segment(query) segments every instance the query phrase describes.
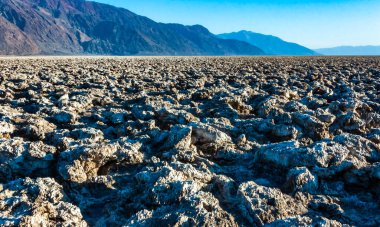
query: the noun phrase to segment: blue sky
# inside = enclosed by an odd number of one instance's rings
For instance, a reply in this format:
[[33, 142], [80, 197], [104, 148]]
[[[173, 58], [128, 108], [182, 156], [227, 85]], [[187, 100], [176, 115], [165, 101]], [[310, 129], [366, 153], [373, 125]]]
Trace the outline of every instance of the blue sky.
[[261, 33], [275, 35], [289, 41], [296, 42], [311, 48], [332, 47], [342, 45], [380, 45], [380, 0], [202, 0], [94, 0], [96, 1], [110, 4], [128, 9], [138, 14], [146, 16], [158, 22], [173, 23], [179, 23], [187, 25], [202, 24], [215, 34], [243, 30], [249, 30]]

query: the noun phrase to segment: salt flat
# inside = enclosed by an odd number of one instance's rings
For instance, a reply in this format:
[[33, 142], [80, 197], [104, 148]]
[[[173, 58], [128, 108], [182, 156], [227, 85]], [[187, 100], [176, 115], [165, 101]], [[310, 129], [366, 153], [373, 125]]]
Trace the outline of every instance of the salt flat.
[[380, 226], [380, 57], [90, 57], [73, 56], [69, 57], [12, 57], [0, 58], [0, 226], [26, 225], [103, 226], [161, 225], [242, 226], [263, 225], [284, 226], [313, 225], [340, 226], [344, 224], [360, 226]]

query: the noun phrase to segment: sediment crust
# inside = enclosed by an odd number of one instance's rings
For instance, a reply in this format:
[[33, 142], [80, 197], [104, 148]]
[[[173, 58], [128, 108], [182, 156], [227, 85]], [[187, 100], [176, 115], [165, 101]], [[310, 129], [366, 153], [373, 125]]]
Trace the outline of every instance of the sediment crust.
[[126, 58], [98, 57], [40, 58], [0, 58], [0, 226], [26, 225], [99, 226], [183, 226], [250, 226], [254, 225], [285, 226], [340, 226], [344, 225], [367, 226], [380, 226], [380, 57], [172, 57]]

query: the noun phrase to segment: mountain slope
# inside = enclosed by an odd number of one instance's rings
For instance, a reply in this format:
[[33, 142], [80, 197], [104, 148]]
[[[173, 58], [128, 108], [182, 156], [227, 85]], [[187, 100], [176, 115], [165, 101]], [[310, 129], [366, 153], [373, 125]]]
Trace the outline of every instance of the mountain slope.
[[325, 48], [314, 50], [324, 55], [380, 55], [380, 46], [341, 46], [337, 47], [329, 48]]
[[5, 53], [13, 55], [19, 55], [25, 53], [23, 52], [27, 52], [31, 54], [35, 54], [39, 52], [39, 49], [35, 43], [33, 42], [23, 33], [14, 25], [6, 20], [2, 17], [0, 17], [0, 33], [1, 31], [0, 40], [0, 54]]
[[0, 0], [0, 24], [1, 32], [5, 34], [13, 34], [0, 38], [0, 54], [98, 54], [121, 55], [250, 55], [263, 54], [262, 50], [245, 42], [234, 40], [226, 40], [220, 39], [201, 26], [185, 26], [177, 24], [169, 24], [157, 23], [145, 17], [137, 15], [125, 9], [114, 7], [109, 5], [81, 0]]
[[[42, 8], [41, 6], [47, 4], [47, 0], [1, 0], [0, 5], [0, 12], [2, 19], [12, 24], [17, 30], [17, 32], [23, 34], [33, 45], [38, 47], [38, 52], [34, 51], [31, 53], [26, 49], [20, 54], [48, 54], [71, 53], [80, 53], [81, 46], [76, 40], [75, 35], [71, 27], [66, 25], [64, 20], [53, 17], [54, 10], [60, 8], [60, 3], [66, 1], [64, 0], [60, 1], [53, 7], [49, 9]], [[7, 25], [3, 23], [5, 31], [9, 30]], [[10, 54], [2, 49], [1, 48], [2, 54]], [[13, 42], [12, 37], [7, 42]]]
[[316, 52], [307, 48], [297, 44], [284, 41], [277, 37], [268, 35], [265, 35], [248, 31], [242, 31], [238, 32], [228, 33], [218, 35], [218, 37], [226, 39], [234, 39], [246, 42], [256, 46], [263, 50], [266, 54], [275, 55], [316, 55]]

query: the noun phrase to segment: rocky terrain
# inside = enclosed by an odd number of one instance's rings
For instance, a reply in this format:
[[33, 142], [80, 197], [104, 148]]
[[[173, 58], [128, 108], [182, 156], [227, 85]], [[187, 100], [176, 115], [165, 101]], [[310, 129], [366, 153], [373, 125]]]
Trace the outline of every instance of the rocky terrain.
[[380, 226], [380, 58], [327, 57], [309, 58], [195, 58], [154, 57], [146, 58], [0, 58], [0, 226], [260, 226]]

